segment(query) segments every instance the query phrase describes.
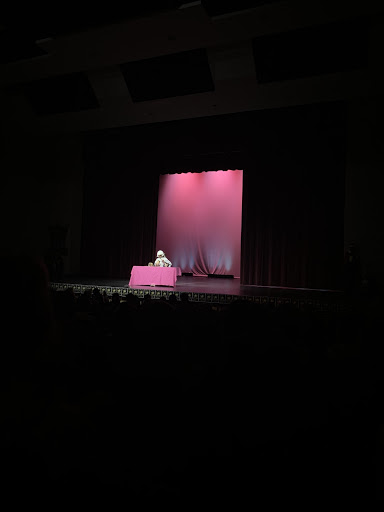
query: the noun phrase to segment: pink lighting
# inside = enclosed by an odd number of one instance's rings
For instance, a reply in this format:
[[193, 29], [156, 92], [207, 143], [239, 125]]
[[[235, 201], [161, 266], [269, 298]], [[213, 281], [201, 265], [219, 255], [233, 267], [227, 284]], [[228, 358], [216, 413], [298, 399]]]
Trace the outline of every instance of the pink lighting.
[[231, 274], [238, 278], [240, 277], [242, 203], [243, 170], [219, 170], [215, 171], [164, 175], [160, 176], [156, 247], [162, 249], [175, 266], [180, 267], [183, 272], [191, 272], [195, 275], [220, 274]]

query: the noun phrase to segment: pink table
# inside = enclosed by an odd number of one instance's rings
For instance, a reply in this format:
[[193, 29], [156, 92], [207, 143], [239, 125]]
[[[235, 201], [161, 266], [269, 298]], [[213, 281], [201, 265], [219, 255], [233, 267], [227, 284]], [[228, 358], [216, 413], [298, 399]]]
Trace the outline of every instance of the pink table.
[[131, 278], [130, 276], [129, 286], [139, 286], [143, 285], [156, 286], [175, 286], [176, 281], [178, 276], [181, 276], [181, 269], [178, 267], [167, 267], [133, 266], [131, 272]]

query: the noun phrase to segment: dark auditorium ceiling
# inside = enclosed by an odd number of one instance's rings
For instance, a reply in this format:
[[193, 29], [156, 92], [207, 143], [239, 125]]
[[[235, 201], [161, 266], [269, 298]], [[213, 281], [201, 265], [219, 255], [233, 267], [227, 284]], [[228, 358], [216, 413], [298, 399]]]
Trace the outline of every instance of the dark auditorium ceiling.
[[65, 4], [54, 11], [52, 6], [37, 7], [31, 3], [25, 5], [21, 16], [19, 6], [0, 8], [0, 104], [3, 129], [18, 130], [35, 133], [76, 132], [207, 116], [315, 102], [347, 99], [375, 94], [374, 69], [380, 64], [371, 59], [375, 54], [375, 27], [383, 22], [384, 7], [377, 1], [331, 0], [206, 0], [190, 2], [157, 0], [143, 2], [138, 0], [119, 7], [110, 2], [78, 11], [77, 4]]

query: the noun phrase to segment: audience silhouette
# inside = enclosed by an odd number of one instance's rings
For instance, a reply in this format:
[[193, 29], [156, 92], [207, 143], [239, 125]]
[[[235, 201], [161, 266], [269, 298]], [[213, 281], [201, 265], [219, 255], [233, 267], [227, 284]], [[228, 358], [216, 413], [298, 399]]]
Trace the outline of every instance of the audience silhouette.
[[[381, 373], [382, 351], [372, 327], [362, 311], [344, 312], [301, 309], [288, 304], [272, 307], [241, 300], [219, 305], [193, 302], [187, 294], [172, 294], [160, 300], [150, 296], [103, 294], [96, 288], [77, 294], [70, 288], [59, 292], [49, 288], [49, 275], [43, 262], [36, 258], [10, 255], [1, 259], [6, 270], [2, 297], [3, 329], [2, 353], [3, 413], [2, 424], [4, 489], [8, 492], [53, 499], [55, 507], [62, 492], [69, 498], [81, 495], [92, 503], [121, 498], [134, 502], [162, 502], [172, 504], [183, 498], [198, 505], [203, 498], [217, 504], [239, 503], [251, 499], [256, 503], [269, 499], [271, 503], [286, 503], [291, 500], [313, 503], [321, 493], [325, 501], [335, 497], [352, 503], [367, 497], [378, 476], [375, 466], [384, 444], [376, 445], [381, 434]], [[383, 328], [377, 319], [375, 327]]]

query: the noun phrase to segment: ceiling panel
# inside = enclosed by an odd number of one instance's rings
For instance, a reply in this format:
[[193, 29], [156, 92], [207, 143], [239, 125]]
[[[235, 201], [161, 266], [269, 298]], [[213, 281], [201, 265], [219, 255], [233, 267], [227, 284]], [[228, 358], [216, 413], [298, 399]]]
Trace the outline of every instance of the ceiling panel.
[[208, 61], [206, 49], [203, 48], [159, 57], [132, 62], [127, 63], [120, 66], [130, 94], [133, 101], [136, 102], [173, 97], [212, 91], [214, 90], [214, 85]]

